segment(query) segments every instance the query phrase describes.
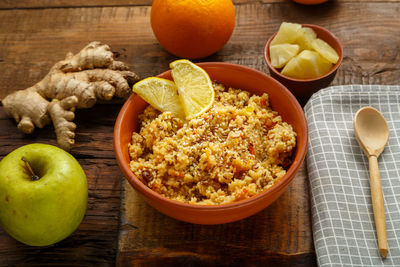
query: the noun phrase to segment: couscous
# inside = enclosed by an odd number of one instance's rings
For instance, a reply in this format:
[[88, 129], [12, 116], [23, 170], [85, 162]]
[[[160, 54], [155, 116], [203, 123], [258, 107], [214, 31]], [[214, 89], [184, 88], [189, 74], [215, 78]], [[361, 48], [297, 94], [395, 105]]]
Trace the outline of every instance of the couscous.
[[267, 93], [260, 96], [252, 95], [248, 92], [239, 89], [227, 88], [220, 84], [214, 84], [215, 94], [215, 100], [213, 106], [205, 113], [186, 122], [173, 116], [168, 112], [161, 113], [149, 105], [140, 116], [140, 131], [132, 133], [132, 143], [128, 146], [131, 159], [130, 167], [133, 172], [143, 183], [156, 192], [168, 198], [188, 203], [211, 205], [229, 203], [245, 199], [255, 195], [270, 187], [285, 175], [287, 167], [291, 164], [291, 156], [296, 144], [296, 134], [290, 125], [283, 121], [277, 112], [271, 110]]

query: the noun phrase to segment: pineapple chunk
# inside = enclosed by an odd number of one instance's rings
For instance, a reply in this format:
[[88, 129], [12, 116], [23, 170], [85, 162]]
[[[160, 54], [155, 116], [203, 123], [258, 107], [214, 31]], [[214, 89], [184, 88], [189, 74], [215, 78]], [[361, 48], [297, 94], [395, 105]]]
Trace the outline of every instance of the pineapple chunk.
[[310, 79], [318, 77], [323, 75], [327, 73], [332, 68], [332, 64], [325, 59], [318, 53], [314, 51], [307, 50], [303, 50], [300, 54], [290, 60], [283, 69], [281, 73], [284, 75], [294, 78], [303, 79]]
[[300, 47], [301, 50], [312, 50], [312, 46], [311, 45], [314, 39], [315, 40], [317, 38], [317, 34], [314, 31], [314, 30], [308, 27], [304, 27], [299, 30], [300, 32], [298, 39], [297, 38], [296, 42]]
[[300, 30], [302, 26], [300, 24], [294, 23], [283, 22], [280, 26], [280, 27], [276, 35], [272, 41], [271, 40], [271, 45], [273, 45], [285, 43], [294, 43], [297, 38], [298, 38], [299, 34], [299, 30]]
[[327, 60], [332, 63], [335, 64], [337, 63], [339, 59], [339, 55], [337, 53], [329, 44], [322, 40], [318, 38], [314, 40], [313, 39], [312, 45], [311, 43], [312, 48], [320, 54]]
[[275, 68], [281, 68], [292, 58], [298, 54], [299, 50], [299, 45], [295, 44], [276, 44], [278, 45], [274, 45], [270, 46], [270, 51], [271, 65]]
[[276, 35], [270, 44], [269, 52], [272, 66], [277, 69], [282, 69], [281, 74], [294, 78], [303, 79], [310, 79], [322, 76], [329, 72], [333, 65], [337, 63], [339, 59], [337, 52], [326, 42], [318, 38], [316, 33], [312, 28], [304, 27], [300, 24], [294, 23], [283, 22], [280, 27]]

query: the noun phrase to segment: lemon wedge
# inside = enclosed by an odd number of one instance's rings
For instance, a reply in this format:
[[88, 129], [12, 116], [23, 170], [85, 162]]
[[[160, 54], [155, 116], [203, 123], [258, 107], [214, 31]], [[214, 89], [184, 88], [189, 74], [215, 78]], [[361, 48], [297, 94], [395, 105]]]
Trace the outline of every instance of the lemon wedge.
[[150, 77], [137, 82], [133, 87], [133, 91], [136, 93], [152, 106], [158, 110], [164, 112], [171, 112], [175, 116], [179, 118], [184, 119], [185, 115], [180, 99], [177, 92], [177, 87], [174, 82], [169, 80], [156, 77]]
[[209, 76], [204, 69], [187, 60], [177, 60], [171, 63], [170, 66], [173, 79], [177, 87], [178, 92], [183, 108], [187, 120], [197, 117], [205, 112], [213, 105], [215, 93], [212, 83]]

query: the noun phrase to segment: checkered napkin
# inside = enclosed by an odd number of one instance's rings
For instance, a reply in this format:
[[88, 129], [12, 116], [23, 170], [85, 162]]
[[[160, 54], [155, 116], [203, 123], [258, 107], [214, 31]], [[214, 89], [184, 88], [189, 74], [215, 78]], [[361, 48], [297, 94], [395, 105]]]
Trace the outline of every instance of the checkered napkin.
[[[326, 88], [314, 94], [304, 108], [309, 126], [309, 146], [307, 156], [307, 168], [311, 189], [312, 217], [314, 242], [319, 266], [400, 266], [400, 86], [360, 85], [351, 86], [337, 86]], [[382, 112], [386, 119], [390, 130], [390, 134], [388, 144], [378, 160], [383, 190], [389, 251], [386, 259], [382, 259], [379, 254], [370, 192], [368, 159], [364, 154], [355, 137], [353, 126], [353, 120], [356, 112], [363, 106], [373, 106]]]

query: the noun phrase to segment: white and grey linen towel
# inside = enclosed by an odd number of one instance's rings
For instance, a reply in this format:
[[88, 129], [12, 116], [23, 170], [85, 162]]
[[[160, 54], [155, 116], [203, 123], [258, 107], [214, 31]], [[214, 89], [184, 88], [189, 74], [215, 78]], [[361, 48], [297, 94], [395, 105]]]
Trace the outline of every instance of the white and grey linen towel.
[[[307, 156], [307, 170], [310, 181], [313, 229], [313, 234], [318, 264], [322, 266], [400, 266], [400, 86], [359, 85], [335, 86], [324, 89], [314, 94], [304, 108], [309, 126], [309, 144]], [[353, 120], [356, 112], [363, 106], [372, 106], [381, 111], [387, 120], [390, 131], [389, 141], [384, 151], [378, 159], [383, 190], [389, 251], [386, 259], [382, 259], [379, 254], [370, 192], [368, 160], [361, 149], [355, 137], [353, 126]]]

